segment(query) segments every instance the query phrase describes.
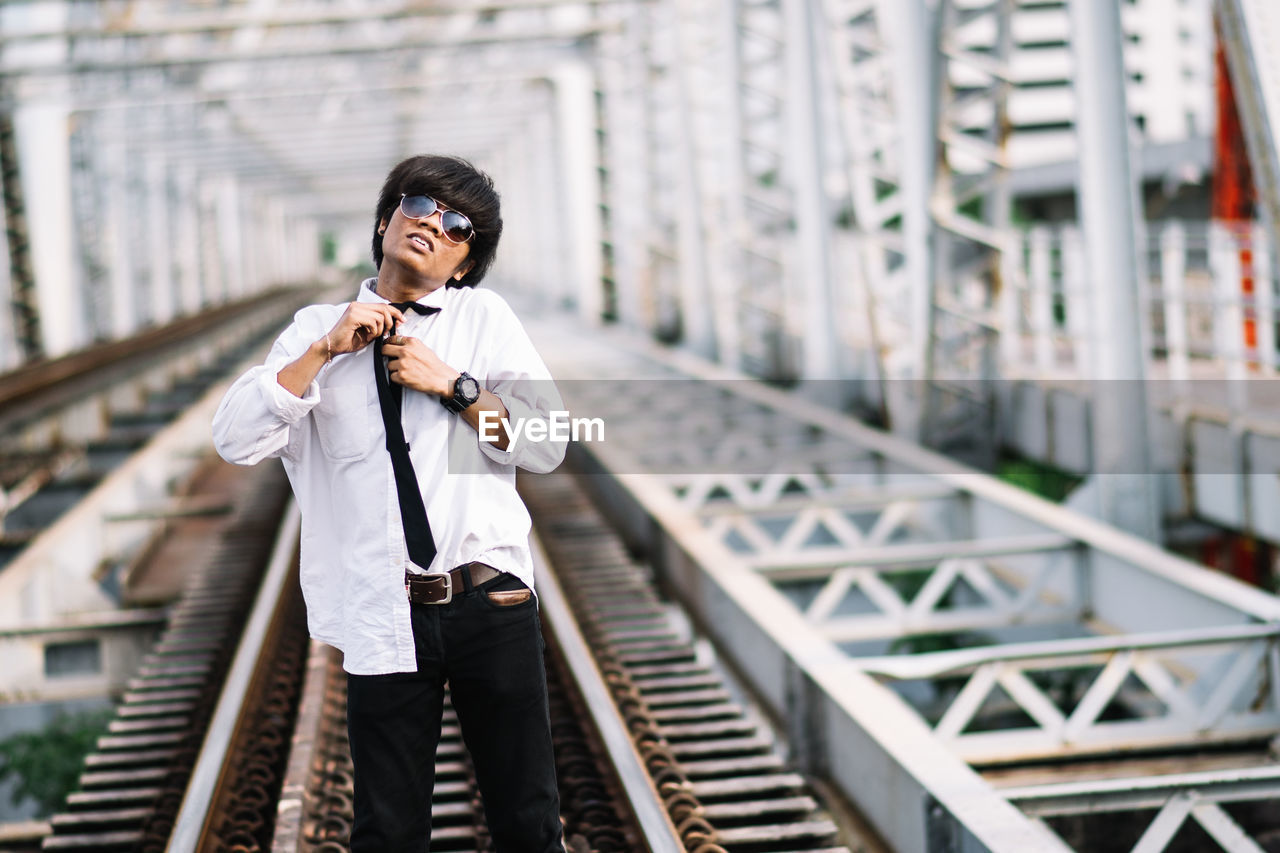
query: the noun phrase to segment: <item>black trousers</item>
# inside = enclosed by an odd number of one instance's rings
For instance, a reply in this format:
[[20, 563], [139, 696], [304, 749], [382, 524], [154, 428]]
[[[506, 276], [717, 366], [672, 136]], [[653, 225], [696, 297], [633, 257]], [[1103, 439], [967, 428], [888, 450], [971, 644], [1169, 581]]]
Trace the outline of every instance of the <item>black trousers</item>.
[[560, 853], [564, 850], [552, 749], [540, 624], [535, 597], [515, 606], [500, 606], [488, 599], [488, 591], [524, 588], [517, 577], [505, 574], [470, 591], [455, 590], [454, 600], [448, 605], [411, 604], [418, 672], [348, 677], [348, 730], [354, 769], [354, 822], [350, 847], [353, 853], [426, 853], [429, 849], [436, 751], [440, 735], [443, 693], [446, 680], [483, 800], [487, 825], [498, 853]]

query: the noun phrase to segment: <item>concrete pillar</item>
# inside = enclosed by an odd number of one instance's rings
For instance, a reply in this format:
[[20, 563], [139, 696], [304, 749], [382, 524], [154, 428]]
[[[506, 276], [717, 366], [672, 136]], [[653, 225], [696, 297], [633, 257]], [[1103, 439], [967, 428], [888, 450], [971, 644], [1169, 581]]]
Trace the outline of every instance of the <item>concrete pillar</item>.
[[[553, 293], [557, 298], [565, 282], [553, 280], [559, 259], [547, 259], [545, 246], [556, 244], [543, 242], [550, 234], [542, 195], [544, 183], [555, 170], [548, 160], [538, 163], [518, 147], [509, 155], [519, 189], [517, 208], [514, 213], [522, 223], [519, 232], [518, 253], [513, 258], [519, 265], [517, 276], [523, 288], [540, 302], [550, 304]], [[534, 127], [529, 127], [530, 138], [543, 138], [550, 142], [549, 133], [540, 137]], [[548, 270], [539, 275], [538, 269]]]
[[228, 173], [217, 180], [215, 198], [219, 261], [223, 274], [226, 299], [233, 300], [243, 297], [248, 292], [245, 279], [244, 242], [241, 226], [244, 213], [241, 207], [241, 194], [237, 179]]
[[[557, 307], [580, 309], [578, 285], [567, 248], [577, 235], [564, 224], [573, 222], [563, 188], [564, 156], [558, 157], [529, 158], [534, 180], [535, 235], [533, 239], [534, 258], [548, 292], [556, 297]], [[558, 136], [553, 118], [542, 112], [532, 122], [531, 135], [535, 150], [558, 151]]]
[[37, 288], [37, 300], [45, 352], [49, 356], [59, 356], [88, 343], [88, 331], [81, 311], [76, 264], [76, 230], [72, 211], [69, 111], [66, 103], [51, 102], [21, 104], [14, 112], [15, 137], [28, 225], [30, 251]]
[[217, 305], [226, 302], [229, 298], [227, 281], [221, 258], [217, 200], [218, 182], [214, 177], [207, 176], [200, 179], [198, 190], [199, 230], [198, 239], [203, 301], [203, 305]]
[[[300, 273], [301, 277], [310, 280], [319, 280], [324, 274], [320, 252], [320, 227], [315, 219], [287, 219], [294, 236], [292, 244], [296, 247], [296, 257], [301, 261], [302, 267]], [[282, 276], [281, 281], [295, 281], [298, 276], [286, 275]]]
[[103, 215], [105, 232], [103, 238], [106, 246], [110, 300], [109, 336], [116, 339], [128, 336], [137, 326], [137, 310], [135, 286], [135, 265], [131, 252], [130, 213], [127, 194], [127, 163], [128, 155], [122, 135], [111, 133], [111, 141], [105, 143], [101, 160], [106, 186]]
[[169, 190], [167, 165], [164, 155], [149, 151], [145, 168], [146, 217], [147, 225], [144, 242], [148, 249], [151, 284], [151, 316], [154, 323], [165, 324], [174, 318], [177, 298], [175, 292], [177, 286], [173, 274], [172, 250], [173, 246], [173, 229], [169, 211]]
[[[22, 319], [31, 350], [22, 354], [22, 359], [36, 355], [57, 356], [87, 342], [89, 330], [82, 313], [71, 305], [79, 296], [71, 187], [70, 110], [65, 83], [49, 79], [40, 85], [40, 96], [18, 101], [8, 115], [12, 122], [13, 157], [18, 175], [17, 190], [22, 200], [19, 212], [26, 226], [26, 269], [31, 277], [11, 284], [25, 291], [14, 295], [31, 314]], [[69, 3], [10, 3], [0, 5], [0, 34], [18, 34], [28, 31], [57, 31], [67, 25]], [[0, 49], [5, 60], [24, 65], [58, 68], [68, 61], [68, 47], [65, 39], [49, 38], [6, 43]]]
[[202, 289], [200, 280], [199, 243], [198, 181], [194, 169], [188, 166], [180, 166], [174, 170], [173, 177], [174, 192], [170, 198], [170, 218], [173, 224], [173, 266], [175, 278], [175, 312], [180, 315], [186, 315], [196, 312], [202, 303]]
[[267, 253], [273, 250], [271, 243], [272, 234], [266, 199], [259, 193], [244, 193], [239, 202], [241, 225], [239, 231], [241, 235], [241, 271], [246, 295], [260, 289], [270, 267], [270, 260]]
[[598, 161], [594, 96], [595, 85], [591, 69], [583, 63], [566, 63], [557, 67], [551, 75], [555, 98], [555, 108], [563, 198], [569, 234], [573, 235], [567, 247], [570, 271], [578, 316], [590, 324], [599, 324], [603, 306], [599, 204]]

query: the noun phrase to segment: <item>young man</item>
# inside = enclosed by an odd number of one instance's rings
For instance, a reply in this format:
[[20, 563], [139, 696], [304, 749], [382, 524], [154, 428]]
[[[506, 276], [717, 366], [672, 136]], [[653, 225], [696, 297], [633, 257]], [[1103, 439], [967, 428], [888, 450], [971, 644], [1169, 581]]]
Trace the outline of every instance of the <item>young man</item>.
[[304, 307], [275, 343], [265, 363], [249, 370], [230, 387], [213, 421], [214, 442], [223, 458], [241, 465], [280, 455], [302, 512], [301, 577], [311, 635], [342, 650], [348, 678], [348, 726], [355, 773], [355, 817], [350, 848], [358, 853], [428, 850], [435, 754], [440, 732], [443, 688], [447, 681], [483, 798], [489, 830], [499, 853], [546, 853], [563, 850], [537, 610], [528, 540], [531, 521], [515, 489], [515, 467], [549, 472], [563, 459], [563, 444], [523, 442], [511, 448], [503, 430], [496, 442], [482, 441], [478, 429], [482, 412], [501, 417], [546, 417], [561, 406], [547, 370], [507, 303], [491, 291], [474, 289], [492, 262], [502, 227], [498, 196], [489, 178], [458, 158], [419, 155], [400, 163], [389, 173], [378, 200], [372, 245], [378, 276], [364, 282], [354, 303]]

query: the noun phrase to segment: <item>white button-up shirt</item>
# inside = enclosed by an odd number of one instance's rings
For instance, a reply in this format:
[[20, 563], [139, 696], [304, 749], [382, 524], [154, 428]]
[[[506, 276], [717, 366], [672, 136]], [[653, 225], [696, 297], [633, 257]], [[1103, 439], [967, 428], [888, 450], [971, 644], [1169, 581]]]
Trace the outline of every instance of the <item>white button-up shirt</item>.
[[[311, 635], [344, 651], [344, 668], [353, 675], [416, 671], [415, 648], [403, 578], [408, 561], [399, 506], [374, 377], [374, 346], [332, 358], [300, 399], [278, 384], [277, 373], [331, 329], [346, 308], [345, 304], [304, 307], [276, 341], [264, 364], [247, 370], [229, 389], [212, 421], [215, 446], [225, 460], [248, 465], [273, 456], [281, 457], [302, 514], [300, 573]], [[431, 395], [404, 389], [401, 421], [438, 552], [429, 570], [442, 571], [476, 560], [516, 575], [532, 589], [534, 585], [529, 545], [530, 518], [514, 487], [516, 466], [540, 473], [552, 470], [564, 459], [564, 442], [525, 440], [502, 452]], [[516, 418], [547, 418], [563, 406], [548, 371], [512, 310], [498, 294], [486, 289], [441, 287], [418, 301], [442, 310], [430, 317], [407, 311], [397, 333], [419, 338], [448, 365], [469, 373], [503, 401], [513, 424]], [[359, 302], [387, 302], [373, 291], [373, 278], [360, 287]]]

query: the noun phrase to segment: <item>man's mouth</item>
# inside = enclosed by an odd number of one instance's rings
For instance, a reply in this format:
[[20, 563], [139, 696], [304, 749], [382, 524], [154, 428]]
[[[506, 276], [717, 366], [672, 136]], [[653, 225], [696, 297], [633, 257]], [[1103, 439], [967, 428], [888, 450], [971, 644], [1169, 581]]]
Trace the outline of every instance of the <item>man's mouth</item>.
[[433, 247], [430, 242], [423, 237], [417, 234], [409, 236], [409, 241], [419, 246], [428, 251], [433, 251]]

